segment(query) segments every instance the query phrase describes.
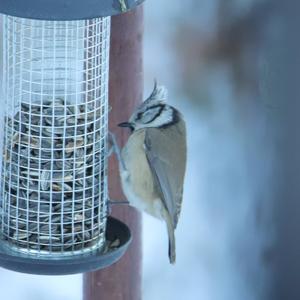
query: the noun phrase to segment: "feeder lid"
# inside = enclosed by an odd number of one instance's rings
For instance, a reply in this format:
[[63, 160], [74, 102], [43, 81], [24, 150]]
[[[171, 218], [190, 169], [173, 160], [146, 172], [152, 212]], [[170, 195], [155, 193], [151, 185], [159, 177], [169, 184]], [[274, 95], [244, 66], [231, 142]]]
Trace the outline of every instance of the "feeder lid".
[[143, 2], [145, 0], [25, 0], [0, 0], [0, 13], [18, 17], [45, 20], [62, 20], [60, 21], [75, 20], [90, 19], [99, 17], [103, 17], [115, 15], [131, 10]]
[[131, 241], [131, 236], [129, 228], [123, 223], [109, 216], [107, 222], [106, 239], [110, 241], [117, 239], [120, 241], [118, 246], [104, 254], [99, 251], [95, 251], [88, 254], [76, 255], [73, 257], [55, 259], [43, 258], [22, 255], [16, 253], [0, 244], [0, 267], [23, 273], [42, 275], [65, 275], [89, 272], [108, 267], [119, 260], [125, 253]]

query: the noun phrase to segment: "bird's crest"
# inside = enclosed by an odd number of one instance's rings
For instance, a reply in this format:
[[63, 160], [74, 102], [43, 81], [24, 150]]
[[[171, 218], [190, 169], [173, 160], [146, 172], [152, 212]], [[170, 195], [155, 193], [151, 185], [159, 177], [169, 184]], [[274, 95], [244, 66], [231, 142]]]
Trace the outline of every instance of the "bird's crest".
[[145, 102], [158, 101], [166, 101], [168, 96], [168, 91], [166, 87], [162, 85], [158, 85], [157, 82], [157, 80], [155, 80], [154, 84], [154, 88], [151, 94], [145, 101]]

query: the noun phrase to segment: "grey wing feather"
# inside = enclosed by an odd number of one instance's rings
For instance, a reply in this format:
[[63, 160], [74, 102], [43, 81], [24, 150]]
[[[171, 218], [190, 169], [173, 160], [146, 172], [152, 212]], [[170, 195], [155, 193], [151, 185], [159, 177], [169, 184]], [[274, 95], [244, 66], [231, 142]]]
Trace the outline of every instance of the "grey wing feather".
[[184, 178], [186, 165], [186, 134], [184, 121], [181, 121], [175, 125], [163, 129], [155, 128], [147, 128], [145, 138], [145, 145], [146, 155], [163, 203], [171, 218], [174, 228], [177, 226], [179, 215], [181, 210]]

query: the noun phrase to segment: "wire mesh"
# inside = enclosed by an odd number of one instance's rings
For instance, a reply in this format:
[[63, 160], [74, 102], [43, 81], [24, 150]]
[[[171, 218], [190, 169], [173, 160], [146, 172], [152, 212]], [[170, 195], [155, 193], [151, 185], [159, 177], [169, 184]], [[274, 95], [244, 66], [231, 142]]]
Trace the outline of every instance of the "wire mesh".
[[3, 155], [1, 163], [1, 235], [9, 247], [23, 253], [45, 254], [49, 256], [72, 255], [93, 250], [104, 245], [107, 208], [106, 148], [108, 103], [108, 86], [110, 17], [78, 21], [51, 21], [35, 20], [3, 16], [3, 87], [1, 101], [3, 112], [0, 139], [2, 143]]

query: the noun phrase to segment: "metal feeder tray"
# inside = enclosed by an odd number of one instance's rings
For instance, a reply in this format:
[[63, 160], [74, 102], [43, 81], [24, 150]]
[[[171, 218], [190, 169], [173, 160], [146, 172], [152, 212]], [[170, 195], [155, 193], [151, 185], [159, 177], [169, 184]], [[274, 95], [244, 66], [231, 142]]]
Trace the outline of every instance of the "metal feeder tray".
[[107, 225], [106, 238], [109, 242], [119, 238], [120, 244], [117, 248], [111, 250], [104, 254], [102, 254], [100, 250], [86, 254], [78, 255], [70, 258], [60, 258], [56, 260], [50, 259], [37, 258], [28, 256], [20, 256], [20, 252], [15, 254], [9, 249], [0, 244], [0, 266], [10, 270], [25, 273], [40, 275], [67, 275], [86, 272], [90, 272], [108, 267], [118, 261], [125, 253], [132, 239], [129, 228], [123, 223], [118, 220], [108, 216]]

